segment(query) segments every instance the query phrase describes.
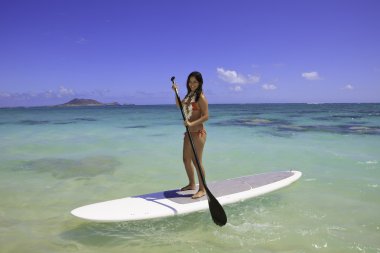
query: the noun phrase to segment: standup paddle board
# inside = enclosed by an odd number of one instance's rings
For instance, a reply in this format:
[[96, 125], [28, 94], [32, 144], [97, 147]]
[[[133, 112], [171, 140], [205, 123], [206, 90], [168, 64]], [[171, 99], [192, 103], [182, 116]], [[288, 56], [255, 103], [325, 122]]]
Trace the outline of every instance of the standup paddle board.
[[[84, 206], [70, 211], [75, 216], [87, 220], [101, 222], [116, 222], [136, 220], [141, 220], [179, 215], [208, 209], [208, 202], [206, 196], [196, 199], [190, 198], [195, 192], [195, 190], [183, 191], [176, 189], [171, 190], [107, 201]], [[209, 189], [222, 205], [233, 203], [265, 194], [287, 186], [300, 178], [302, 173], [298, 171], [281, 171], [247, 176], [215, 182], [208, 183]]]

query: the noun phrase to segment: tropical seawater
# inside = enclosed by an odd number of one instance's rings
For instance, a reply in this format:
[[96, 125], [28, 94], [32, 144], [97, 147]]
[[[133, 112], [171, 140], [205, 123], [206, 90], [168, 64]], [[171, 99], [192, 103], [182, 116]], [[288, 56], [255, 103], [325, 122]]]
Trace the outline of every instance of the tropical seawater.
[[187, 181], [182, 162], [182, 145], [184, 129], [178, 109], [174, 106], [137, 106], [58, 108], [52, 107], [30, 108], [0, 108], [0, 252], [264, 252], [380, 252], [380, 104], [248, 104], [244, 105], [210, 105], [210, 118], [206, 125], [208, 134], [204, 155], [204, 163], [208, 182], [264, 172], [296, 169], [303, 172], [301, 179], [288, 187], [260, 197], [225, 206], [229, 222], [223, 227], [214, 226], [208, 211], [153, 220], [113, 223], [91, 223], [71, 216], [70, 210], [86, 204], [182, 187]]

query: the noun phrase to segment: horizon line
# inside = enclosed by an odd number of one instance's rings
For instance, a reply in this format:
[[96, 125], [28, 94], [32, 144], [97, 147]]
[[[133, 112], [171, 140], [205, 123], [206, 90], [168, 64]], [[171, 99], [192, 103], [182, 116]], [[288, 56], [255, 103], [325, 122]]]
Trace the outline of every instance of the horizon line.
[[[56, 108], [82, 108], [84, 107], [89, 108], [110, 107], [108, 108], [123, 107], [146, 106], [177, 106], [173, 103], [174, 104], [136, 104], [130, 103], [132, 104], [106, 105], [108, 104], [98, 105], [89, 105], [67, 106], [62, 106], [62, 104], [56, 105], [44, 105], [22, 106], [0, 106], [0, 109], [25, 108], [43, 108], [47, 107]], [[312, 105], [335, 104], [380, 104], [380, 102], [255, 102], [257, 103], [254, 102], [250, 103], [209, 103], [209, 105], [257, 105], [268, 104], [266, 105], [275, 104], [299, 104]]]

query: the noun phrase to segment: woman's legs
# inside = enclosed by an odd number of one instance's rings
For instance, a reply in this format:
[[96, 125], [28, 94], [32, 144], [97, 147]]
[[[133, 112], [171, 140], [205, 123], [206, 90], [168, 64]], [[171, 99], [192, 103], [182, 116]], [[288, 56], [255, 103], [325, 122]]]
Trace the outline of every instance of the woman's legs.
[[[206, 141], [206, 134], [202, 134], [196, 133], [192, 135], [195, 148], [197, 152], [198, 159], [200, 164], [202, 173], [204, 178], [206, 177], [205, 172], [202, 161], [203, 153], [204, 146]], [[199, 189], [197, 193], [192, 196], [192, 198], [199, 198], [205, 195], [206, 194], [205, 187], [201, 178], [195, 157], [193, 155], [192, 160], [195, 167], [196, 165], [198, 178], [199, 185]]]
[[[180, 190], [195, 190], [195, 183], [193, 163], [197, 167], [196, 159], [193, 153], [189, 137], [188, 137], [186, 133], [184, 140], [183, 153], [183, 160], [187, 175], [189, 180], [189, 184]], [[202, 161], [203, 150], [206, 140], [206, 134], [192, 133], [192, 137], [200, 164], [203, 175], [205, 177], [205, 173], [203, 168]], [[197, 198], [201, 197], [205, 195], [205, 188], [201, 179], [200, 175], [197, 170], [198, 179], [199, 185], [199, 189], [197, 193], [193, 195], [193, 198]]]
[[187, 175], [188, 176], [189, 184], [181, 189], [182, 191], [189, 190], [194, 190], [195, 188], [195, 184], [194, 171], [193, 167], [192, 162], [193, 153], [189, 137], [185, 134], [183, 146], [183, 161], [184, 165]]

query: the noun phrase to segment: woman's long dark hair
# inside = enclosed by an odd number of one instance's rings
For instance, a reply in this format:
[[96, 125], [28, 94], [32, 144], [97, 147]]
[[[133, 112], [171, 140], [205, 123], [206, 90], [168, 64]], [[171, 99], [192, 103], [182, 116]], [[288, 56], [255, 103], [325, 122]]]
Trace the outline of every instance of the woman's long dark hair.
[[198, 87], [195, 91], [195, 101], [198, 102], [199, 98], [203, 91], [203, 87], [202, 89], [203, 83], [203, 78], [201, 73], [197, 71], [195, 71], [190, 73], [187, 79], [187, 95], [185, 96], [185, 100], [188, 97], [191, 91], [191, 89], [189, 85], [190, 79], [192, 77], [193, 77], [199, 82], [199, 86]]

